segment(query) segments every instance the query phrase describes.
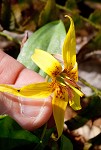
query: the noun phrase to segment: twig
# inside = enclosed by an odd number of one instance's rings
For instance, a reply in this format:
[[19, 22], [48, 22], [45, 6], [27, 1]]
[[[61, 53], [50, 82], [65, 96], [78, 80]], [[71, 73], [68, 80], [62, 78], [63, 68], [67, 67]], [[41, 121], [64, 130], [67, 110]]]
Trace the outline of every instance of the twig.
[[5, 32], [0, 32], [0, 35], [5, 37], [9, 40], [13, 42], [13, 41], [19, 44], [21, 44], [21, 42], [19, 40], [15, 39], [11, 36], [7, 34], [3, 33]]
[[92, 91], [94, 91], [97, 95], [101, 96], [101, 91], [95, 87], [93, 86], [85, 80], [80, 77], [79, 76], [79, 81], [80, 81], [85, 85], [92, 89]]
[[[101, 29], [101, 26], [94, 23], [88, 19], [80, 15], [79, 15], [82, 20], [90, 24], [95, 28], [97, 29]], [[70, 13], [75, 15], [75, 12], [71, 11], [70, 9], [65, 7], [66, 6], [63, 6], [56, 4], [56, 7]]]

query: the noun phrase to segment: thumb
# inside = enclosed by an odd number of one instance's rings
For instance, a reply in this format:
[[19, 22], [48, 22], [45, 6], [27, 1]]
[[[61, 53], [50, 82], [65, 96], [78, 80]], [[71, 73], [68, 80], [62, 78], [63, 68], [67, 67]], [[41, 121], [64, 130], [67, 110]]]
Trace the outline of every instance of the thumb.
[[[41, 126], [46, 122], [47, 122], [50, 117], [52, 113], [52, 110], [51, 97], [44, 99], [27, 99], [15, 97], [5, 93], [0, 93], [0, 114], [5, 114], [5, 113], [12, 117], [15, 120], [24, 128], [30, 130], [36, 129], [37, 128]], [[3, 52], [4, 51], [0, 50], [0, 83], [10, 84], [21, 85], [19, 86], [24, 85], [37, 82], [43, 82], [44, 80], [40, 75], [35, 72], [30, 70], [26, 68], [21, 64], [11, 57]]]
[[52, 113], [51, 98], [52, 97], [47, 98], [43, 100], [44, 99], [36, 100], [38, 99], [30, 100], [32, 99], [19, 98], [19, 99], [13, 96], [11, 96], [7, 94], [0, 93], [0, 114], [5, 114], [5, 113], [12, 117], [12, 118], [17, 121], [16, 122], [25, 129], [29, 130], [33, 130], [40, 127], [48, 121]]

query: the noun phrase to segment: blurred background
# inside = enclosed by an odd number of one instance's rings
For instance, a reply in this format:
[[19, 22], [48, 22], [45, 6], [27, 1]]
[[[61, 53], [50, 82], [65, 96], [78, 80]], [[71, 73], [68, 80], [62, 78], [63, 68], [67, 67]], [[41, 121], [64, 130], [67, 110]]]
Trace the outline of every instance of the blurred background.
[[[101, 0], [0, 0], [0, 49], [1, 49], [16, 59], [19, 54], [21, 50], [21, 43], [24, 38], [27, 34], [29, 38], [31, 34], [46, 24], [53, 21], [61, 19], [63, 22], [67, 31], [69, 26], [68, 18], [63, 17], [66, 15], [70, 15], [73, 18], [75, 26], [76, 33], [77, 53], [77, 61], [79, 65], [79, 71], [80, 83], [79, 83], [81, 87], [83, 92], [85, 93], [85, 97], [83, 98], [82, 103], [83, 110], [79, 112], [79, 115], [69, 108], [67, 109], [65, 118], [66, 124], [69, 128], [69, 132], [66, 131], [66, 134], [71, 140], [74, 145], [78, 146], [78, 150], [84, 150], [88, 149], [93, 150], [101, 150], [101, 91]], [[73, 121], [72, 117], [76, 117], [78, 124], [75, 119]], [[70, 119], [68, 122], [67, 120]]]

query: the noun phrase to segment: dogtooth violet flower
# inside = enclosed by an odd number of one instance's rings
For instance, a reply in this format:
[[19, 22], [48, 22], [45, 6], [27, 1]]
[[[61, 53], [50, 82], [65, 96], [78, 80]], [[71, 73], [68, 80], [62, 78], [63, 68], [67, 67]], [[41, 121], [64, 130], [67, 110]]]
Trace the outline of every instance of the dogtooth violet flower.
[[69, 104], [74, 110], [78, 110], [81, 109], [80, 100], [80, 95], [82, 98], [83, 94], [80, 89], [76, 82], [78, 81], [78, 66], [76, 60], [76, 44], [75, 33], [74, 24], [72, 18], [68, 16], [68, 17], [70, 20], [70, 26], [67, 34], [63, 44], [62, 52], [62, 56], [64, 63], [64, 69], [62, 66], [59, 61], [50, 54], [49, 53], [39, 49], [35, 49], [35, 51], [31, 58], [44, 72], [46, 72], [51, 79], [51, 80], [45, 82], [32, 84], [27, 85], [20, 88], [14, 88], [11, 86], [4, 84], [0, 84], [0, 91], [2, 92], [6, 92], [19, 96], [30, 98], [44, 98], [50, 96], [48, 95], [52, 95], [52, 100], [53, 114], [57, 130], [58, 135], [56, 139], [58, 139], [61, 135], [63, 131], [64, 119], [65, 112], [67, 104]]

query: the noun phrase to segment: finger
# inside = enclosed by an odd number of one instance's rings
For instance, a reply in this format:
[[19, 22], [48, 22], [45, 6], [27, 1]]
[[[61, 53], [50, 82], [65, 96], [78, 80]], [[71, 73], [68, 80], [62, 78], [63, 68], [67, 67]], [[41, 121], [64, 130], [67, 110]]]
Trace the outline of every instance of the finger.
[[[51, 99], [51, 98], [37, 100], [23, 99], [19, 99], [12, 96], [11, 98], [10, 95], [6, 94], [2, 94], [1, 99], [2, 99], [1, 104], [2, 104], [0, 108], [18, 122], [23, 128], [30, 129], [34, 129], [39, 127], [45, 123], [50, 117], [52, 112]], [[34, 82], [41, 82], [45, 80], [41, 77], [41, 76], [34, 72], [25, 68], [24, 66], [11, 57], [0, 51], [0, 83], [6, 83], [19, 85], [28, 84]], [[2, 110], [1, 113], [3, 113]], [[23, 101], [23, 105], [22, 103]]]
[[14, 84], [17, 78], [20, 73], [25, 67], [21, 64], [18, 62], [13, 58], [8, 55], [1, 50], [0, 51], [0, 83], [5, 83], [6, 85], [6, 83], [10, 84]]
[[[38, 100], [36, 99], [37, 100], [33, 99], [35, 100], [24, 99], [20, 98], [20, 99], [22, 102], [23, 103], [18, 103], [18, 102], [17, 98], [6, 94], [4, 94], [3, 93], [2, 98], [3, 99], [0, 106], [1, 107], [5, 104], [7, 112], [7, 114], [13, 118], [17, 123], [25, 129], [30, 130], [34, 130], [40, 127], [48, 121], [52, 113], [52, 110], [51, 97], [47, 98], [43, 100], [43, 99]], [[11, 102], [12, 99], [12, 104]]]
[[44, 81], [44, 77], [43, 79], [40, 75], [33, 71], [25, 68], [23, 65], [10, 56], [5, 53], [1, 50], [0, 51], [0, 83], [9, 84], [21, 84], [19, 85], [28, 84], [34, 82], [40, 82]]
[[44, 82], [44, 78], [37, 73], [33, 71], [26, 68], [24, 68], [19, 74], [16, 80], [15, 85], [24, 85], [33, 83], [38, 82]]

